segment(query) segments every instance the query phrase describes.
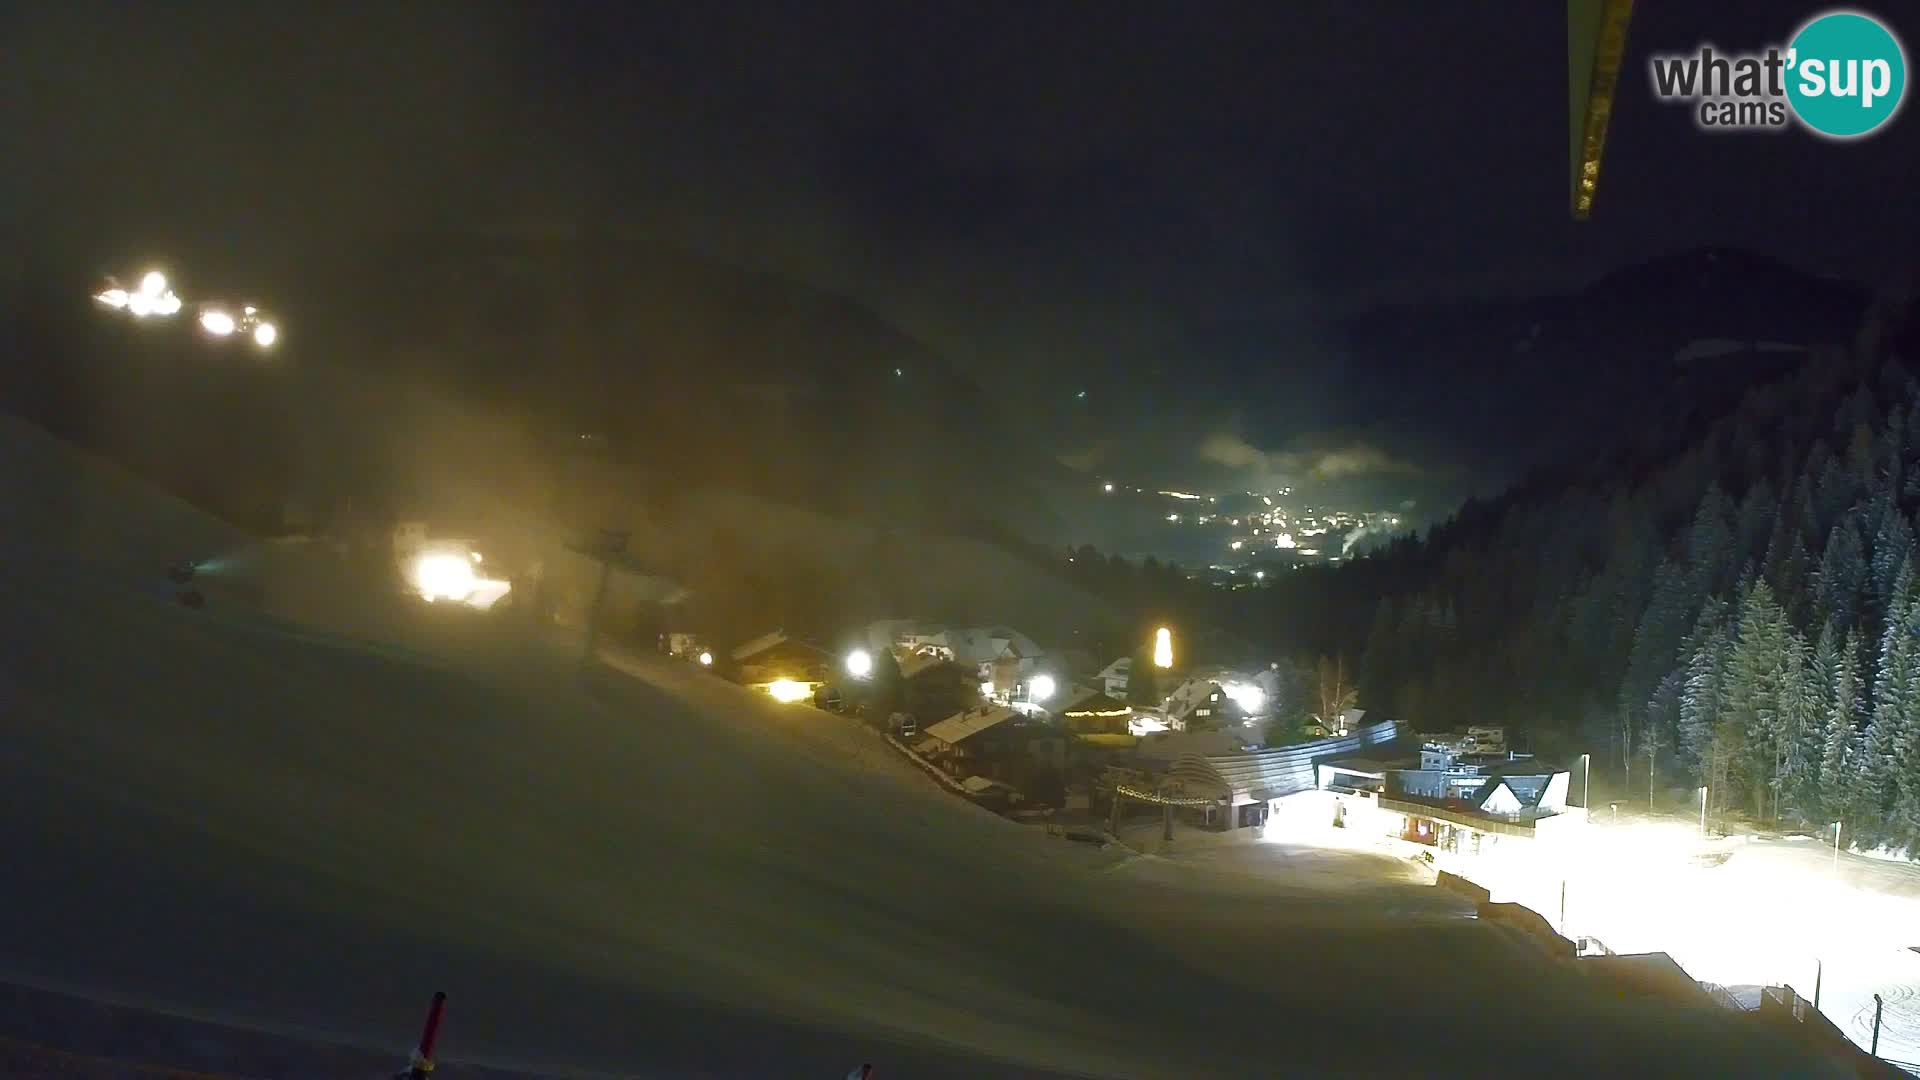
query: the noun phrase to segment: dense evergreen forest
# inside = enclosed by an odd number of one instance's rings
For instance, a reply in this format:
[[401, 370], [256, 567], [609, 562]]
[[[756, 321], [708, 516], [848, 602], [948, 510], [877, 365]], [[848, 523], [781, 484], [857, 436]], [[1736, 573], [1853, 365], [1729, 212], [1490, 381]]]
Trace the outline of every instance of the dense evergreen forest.
[[1288, 599], [1327, 609], [1372, 594], [1372, 622], [1360, 646], [1360, 703], [1431, 729], [1500, 722], [1532, 734], [1544, 751], [1590, 749], [1626, 791], [1648, 793], [1708, 785], [1718, 808], [1821, 825], [1838, 820], [1864, 845], [1920, 846], [1920, 561], [1915, 525], [1920, 506], [1920, 382], [1916, 382], [1914, 309], [1910, 291], [1881, 298], [1853, 346], [1816, 353], [1789, 377], [1756, 386], [1682, 451], [1655, 462], [1629, 452], [1537, 479], [1492, 504], [1473, 504], [1431, 534], [1340, 570]]
[[1249, 641], [1309, 660], [1316, 655], [1358, 665], [1359, 704], [1428, 731], [1503, 723], [1548, 756], [1588, 752], [1618, 792], [1668, 802], [1708, 785], [1715, 810], [1822, 827], [1841, 820], [1852, 843], [1920, 850], [1920, 363], [1920, 332], [1912, 288], [1887, 291], [1871, 308], [1855, 342], [1812, 351], [1788, 374], [1728, 388], [1722, 402], [1648, 403], [1662, 423], [1604, 456], [1540, 474], [1496, 500], [1470, 502], [1449, 522], [1344, 567], [1289, 574], [1273, 588], [1227, 593], [1187, 581], [1176, 566], [1128, 564], [1083, 547], [1070, 552], [1069, 575], [1136, 608], [1228, 627]]

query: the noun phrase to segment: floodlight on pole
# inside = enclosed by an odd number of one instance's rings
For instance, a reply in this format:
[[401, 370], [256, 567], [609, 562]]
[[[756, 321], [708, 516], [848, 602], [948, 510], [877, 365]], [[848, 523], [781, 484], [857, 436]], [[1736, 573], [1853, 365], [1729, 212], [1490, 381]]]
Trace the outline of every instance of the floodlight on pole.
[[867, 650], [856, 648], [850, 652], [846, 658], [845, 665], [848, 674], [857, 679], [865, 679], [870, 675], [873, 669], [873, 658]]
[[1162, 669], [1170, 669], [1173, 665], [1173, 648], [1170, 628], [1164, 627], [1156, 628], [1153, 661], [1155, 666]]
[[1031, 702], [1038, 703], [1043, 702], [1052, 697], [1057, 688], [1055, 679], [1049, 674], [1041, 673], [1033, 676], [1030, 680], [1028, 686], [1028, 698]]

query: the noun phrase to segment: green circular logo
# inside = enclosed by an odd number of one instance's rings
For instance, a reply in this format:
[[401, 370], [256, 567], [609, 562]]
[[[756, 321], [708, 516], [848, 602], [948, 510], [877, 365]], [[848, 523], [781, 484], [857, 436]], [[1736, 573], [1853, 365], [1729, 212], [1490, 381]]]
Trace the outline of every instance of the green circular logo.
[[1905, 89], [1905, 57], [1900, 43], [1890, 30], [1873, 18], [1855, 12], [1839, 11], [1819, 16], [1803, 27], [1790, 43], [1787, 97], [1799, 119], [1816, 133], [1835, 138], [1852, 138], [1868, 134], [1885, 124], [1899, 109]]

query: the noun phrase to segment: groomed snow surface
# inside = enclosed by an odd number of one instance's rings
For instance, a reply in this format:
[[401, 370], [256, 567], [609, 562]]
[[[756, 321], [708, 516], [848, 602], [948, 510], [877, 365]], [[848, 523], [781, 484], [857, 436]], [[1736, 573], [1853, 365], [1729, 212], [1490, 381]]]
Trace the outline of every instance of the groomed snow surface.
[[336, 626], [290, 626], [213, 595], [203, 611], [175, 604], [161, 574], [169, 562], [241, 544], [230, 529], [13, 421], [0, 424], [0, 503], [9, 513], [0, 568], [0, 821], [7, 842], [0, 975], [251, 1024], [404, 1048], [430, 991], [451, 995], [443, 1055], [557, 1075], [838, 1077], [867, 1060], [881, 1077], [1079, 1076], [1472, 1075], [1519, 1066], [1543, 1075], [1812, 1075], [1786, 1050], [1724, 1013], [1604, 999], [1504, 930], [1461, 917], [1456, 900], [1411, 882], [1402, 863], [1362, 852], [1294, 853], [1271, 843], [1184, 860], [1129, 856], [1047, 838], [956, 800], [840, 717], [772, 703], [688, 669], [622, 656], [583, 676], [573, 643], [503, 620], [441, 610]]

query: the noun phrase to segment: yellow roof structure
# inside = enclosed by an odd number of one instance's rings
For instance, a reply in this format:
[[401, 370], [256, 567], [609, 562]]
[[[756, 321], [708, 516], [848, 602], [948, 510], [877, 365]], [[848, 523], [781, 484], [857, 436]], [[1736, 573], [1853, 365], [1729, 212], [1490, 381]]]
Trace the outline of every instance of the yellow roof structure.
[[1633, 0], [1567, 0], [1571, 212], [1576, 222], [1589, 219], [1595, 195], [1605, 141], [1633, 9]]

